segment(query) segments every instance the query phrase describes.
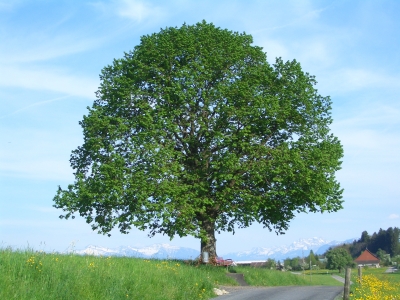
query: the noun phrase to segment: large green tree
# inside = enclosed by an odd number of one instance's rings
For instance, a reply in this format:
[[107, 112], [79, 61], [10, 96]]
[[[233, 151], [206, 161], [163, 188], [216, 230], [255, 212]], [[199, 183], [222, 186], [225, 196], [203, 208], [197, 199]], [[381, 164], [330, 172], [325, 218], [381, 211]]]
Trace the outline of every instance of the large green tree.
[[326, 267], [331, 270], [333, 270], [337, 269], [339, 272], [346, 267], [351, 267], [355, 265], [351, 256], [348, 251], [344, 248], [340, 247], [338, 247], [328, 251], [326, 255], [327, 262], [327, 266]]
[[184, 25], [179, 28], [166, 28], [155, 34], [143, 36], [139, 45], [133, 50], [103, 69], [100, 77], [101, 83], [93, 105], [80, 123], [83, 129], [84, 144], [72, 152], [70, 163], [75, 172], [75, 182], [64, 189], [59, 188], [54, 206], [64, 210], [66, 219], [78, 213], [100, 233], [107, 234], [117, 225], [122, 233], [127, 233], [132, 226], [149, 231], [151, 235], [162, 233], [170, 237], [191, 235], [201, 239], [201, 250], [216, 256], [216, 232], [225, 231], [234, 232], [235, 228], [242, 228], [257, 222], [278, 233], [283, 233], [297, 212], [333, 212], [342, 208], [342, 192], [334, 173], [339, 170], [343, 153], [341, 143], [330, 133], [331, 115], [331, 98], [320, 96], [315, 88], [316, 82], [313, 76], [303, 72], [298, 62], [277, 60], [271, 65], [261, 47], [254, 46], [250, 35], [224, 30], [204, 21], [192, 26]]

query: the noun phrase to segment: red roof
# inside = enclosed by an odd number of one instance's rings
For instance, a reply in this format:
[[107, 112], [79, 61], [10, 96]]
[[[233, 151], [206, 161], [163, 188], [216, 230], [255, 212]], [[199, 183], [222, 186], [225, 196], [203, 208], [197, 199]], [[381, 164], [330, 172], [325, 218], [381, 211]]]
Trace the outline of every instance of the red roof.
[[379, 258], [378, 258], [367, 249], [366, 250], [362, 252], [360, 256], [356, 259], [355, 258], [355, 262], [363, 264], [370, 263], [378, 263], [380, 262]]

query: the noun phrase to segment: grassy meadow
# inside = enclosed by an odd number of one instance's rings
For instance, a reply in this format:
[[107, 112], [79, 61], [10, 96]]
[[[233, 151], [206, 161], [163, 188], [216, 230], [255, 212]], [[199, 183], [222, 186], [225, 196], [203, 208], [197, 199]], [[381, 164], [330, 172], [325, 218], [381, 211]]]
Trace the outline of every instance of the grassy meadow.
[[44, 252], [22, 251], [12, 251], [4, 248], [0, 253], [0, 299], [41, 299], [91, 299], [95, 300], [104, 299], [147, 299], [151, 300], [164, 299], [208, 299], [214, 296], [212, 289], [218, 284], [229, 285], [236, 285], [235, 281], [225, 275], [226, 269], [207, 266], [197, 266], [186, 265], [182, 262], [173, 260], [169, 261], [149, 260], [134, 258], [101, 257], [72, 255], [49, 254]]
[[242, 267], [235, 267], [233, 270], [238, 273], [243, 273], [246, 281], [248, 284], [256, 286], [280, 286], [297, 285], [301, 286], [308, 285], [321, 285], [338, 286], [344, 285], [331, 277], [331, 273], [322, 272], [318, 273], [308, 273], [297, 275], [293, 274], [289, 272], [284, 272], [266, 269], [262, 268]]
[[[225, 275], [228, 270], [224, 267], [219, 267], [190, 264], [176, 260], [149, 260], [140, 258], [83, 256], [71, 254], [65, 254], [38, 252], [28, 250], [22, 251], [14, 251], [10, 249], [0, 249], [0, 299], [109, 299], [147, 299], [152, 300], [163, 299], [209, 299], [214, 297], [213, 288], [222, 285], [236, 285], [236, 281]], [[245, 267], [234, 267], [229, 269], [230, 272], [243, 273], [245, 279], [250, 285], [257, 286], [316, 285], [343, 285], [331, 277], [332, 271], [323, 270], [297, 275], [290, 273], [261, 268]], [[382, 274], [387, 268], [377, 269], [370, 268], [363, 271], [364, 278], [362, 286], [357, 283], [357, 270], [352, 271], [352, 281], [356, 283], [352, 287], [353, 299], [400, 299], [392, 295], [400, 295], [400, 274]], [[368, 298], [366, 294], [376, 295], [377, 285], [381, 285], [392, 298]], [[370, 289], [367, 275], [375, 276], [379, 281], [372, 281]]]

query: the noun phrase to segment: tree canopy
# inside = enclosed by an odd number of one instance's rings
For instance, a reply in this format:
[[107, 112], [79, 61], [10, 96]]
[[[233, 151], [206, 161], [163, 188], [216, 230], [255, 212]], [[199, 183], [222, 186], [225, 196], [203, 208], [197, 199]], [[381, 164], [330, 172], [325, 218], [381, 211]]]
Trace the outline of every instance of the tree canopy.
[[311, 267], [315, 265], [318, 265], [319, 262], [314, 253], [313, 250], [311, 250], [309, 255], [306, 260], [307, 261], [308, 261], [311, 266]]
[[60, 187], [54, 199], [56, 208], [64, 209], [65, 214], [60, 218], [68, 218], [78, 213], [100, 233], [108, 234], [115, 226], [124, 234], [134, 226], [142, 230], [149, 230], [151, 236], [160, 232], [170, 237], [191, 235], [201, 239], [201, 250], [216, 256], [215, 232], [226, 231], [232, 232], [258, 222], [268, 229], [281, 233], [288, 229], [289, 223], [299, 212], [333, 212], [342, 208], [342, 191], [334, 173], [340, 168], [343, 151], [339, 140], [330, 133], [331, 115], [331, 99], [317, 94], [315, 77], [303, 72], [298, 61], [286, 61], [279, 58], [271, 65], [261, 47], [254, 46], [251, 35], [221, 29], [204, 21], [191, 26], [185, 24], [179, 28], [166, 28], [157, 33], [142, 37], [139, 45], [103, 69], [100, 76], [101, 83], [93, 105], [80, 123], [83, 129], [84, 144], [72, 152], [70, 161], [75, 173], [75, 182], [64, 189]]
[[353, 260], [349, 252], [345, 249], [341, 247], [337, 247], [328, 251], [326, 255], [327, 263], [327, 268], [331, 270], [335, 270], [336, 268], [340, 273], [343, 268], [353, 266], [354, 264]]
[[354, 241], [353, 244], [348, 246], [350, 252], [353, 257], [358, 257], [367, 247], [372, 253], [377, 253], [379, 249], [383, 250], [387, 253], [391, 255], [392, 257], [400, 254], [400, 247], [399, 243], [400, 237], [400, 229], [396, 227], [390, 227], [386, 230], [380, 228], [378, 232], [374, 232], [371, 237], [366, 230], [362, 232], [361, 237], [358, 241]]

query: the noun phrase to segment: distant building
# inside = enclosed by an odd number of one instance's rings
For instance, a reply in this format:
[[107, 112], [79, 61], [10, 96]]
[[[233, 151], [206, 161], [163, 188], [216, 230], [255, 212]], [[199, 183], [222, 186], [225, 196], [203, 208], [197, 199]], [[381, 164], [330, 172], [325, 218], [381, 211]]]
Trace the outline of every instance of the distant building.
[[373, 266], [378, 268], [379, 266], [380, 261], [378, 257], [377, 257], [373, 254], [367, 249], [366, 250], [362, 252], [360, 256], [353, 261], [359, 266]]
[[326, 257], [322, 258], [318, 258], [318, 261], [321, 263], [327, 263], [327, 261]]

